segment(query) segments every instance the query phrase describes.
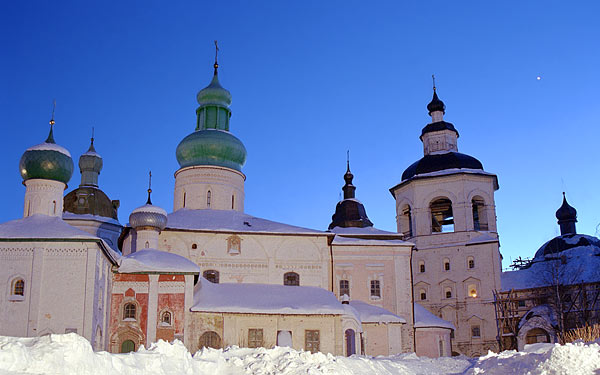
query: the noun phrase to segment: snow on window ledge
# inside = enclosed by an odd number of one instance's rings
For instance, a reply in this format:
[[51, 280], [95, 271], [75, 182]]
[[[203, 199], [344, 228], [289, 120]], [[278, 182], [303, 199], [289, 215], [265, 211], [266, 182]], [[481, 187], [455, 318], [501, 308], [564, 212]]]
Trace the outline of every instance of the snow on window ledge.
[[137, 320], [134, 318], [124, 318], [123, 321], [128, 322], [134, 322]]
[[13, 301], [17, 302], [20, 301], [24, 301], [25, 299], [25, 297], [21, 295], [10, 295], [8, 298], [9, 301]]

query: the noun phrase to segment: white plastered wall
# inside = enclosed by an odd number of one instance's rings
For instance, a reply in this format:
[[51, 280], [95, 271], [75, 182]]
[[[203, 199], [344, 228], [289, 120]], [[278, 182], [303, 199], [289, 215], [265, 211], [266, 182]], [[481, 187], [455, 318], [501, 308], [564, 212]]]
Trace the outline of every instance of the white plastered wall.
[[26, 189], [24, 203], [23, 217], [27, 217], [35, 214], [39, 214], [62, 217], [63, 209], [63, 193], [67, 186], [67, 185], [61, 182], [57, 181], [42, 179], [30, 179], [23, 182], [25, 183]]
[[[243, 212], [244, 208], [244, 187], [245, 175], [238, 171], [228, 168], [213, 166], [194, 166], [180, 169], [175, 174], [175, 179], [174, 202], [173, 211], [183, 208], [194, 209], [205, 209], [234, 210]], [[210, 199], [208, 196], [210, 191]]]

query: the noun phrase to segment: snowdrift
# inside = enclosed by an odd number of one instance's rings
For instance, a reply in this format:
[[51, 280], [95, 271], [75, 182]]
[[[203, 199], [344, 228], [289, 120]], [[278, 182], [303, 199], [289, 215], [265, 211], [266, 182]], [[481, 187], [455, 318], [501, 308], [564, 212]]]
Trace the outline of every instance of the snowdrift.
[[360, 356], [340, 357], [318, 353], [314, 354], [282, 347], [253, 349], [233, 347], [223, 350], [203, 349], [192, 356], [179, 340], [172, 343], [159, 341], [147, 349], [143, 348], [134, 353], [122, 354], [110, 354], [106, 352], [94, 352], [86, 339], [75, 334], [65, 334], [31, 338], [0, 337], [0, 374], [74, 374], [82, 375], [115, 374], [207, 374], [211, 375], [226, 374], [338, 374], [346, 375], [357, 374], [546, 374], [595, 374], [600, 368], [600, 346], [596, 343], [586, 344], [580, 343], [563, 345], [541, 344], [527, 346], [524, 352], [506, 351], [498, 354], [492, 353], [478, 359], [462, 357], [431, 359], [409, 354], [376, 358]]

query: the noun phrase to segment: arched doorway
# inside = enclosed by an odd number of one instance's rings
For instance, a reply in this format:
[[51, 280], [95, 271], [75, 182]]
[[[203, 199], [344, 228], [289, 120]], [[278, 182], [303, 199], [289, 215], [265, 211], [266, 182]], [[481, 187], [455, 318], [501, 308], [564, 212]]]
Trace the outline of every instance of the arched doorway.
[[527, 332], [525, 340], [526, 344], [543, 343], [548, 343], [550, 342], [550, 338], [548, 332], [541, 328], [534, 328]]
[[215, 332], [213, 331], [208, 331], [203, 334], [200, 338], [200, 340], [199, 344], [200, 348], [205, 347], [207, 347], [217, 349], [221, 348], [221, 339], [219, 335]]
[[126, 340], [122, 342], [121, 347], [121, 353], [128, 353], [134, 351], [135, 351], [135, 345], [133, 341], [131, 340]]
[[347, 329], [345, 332], [346, 348], [346, 355], [349, 356], [356, 354], [355, 339], [355, 331], [351, 329]]

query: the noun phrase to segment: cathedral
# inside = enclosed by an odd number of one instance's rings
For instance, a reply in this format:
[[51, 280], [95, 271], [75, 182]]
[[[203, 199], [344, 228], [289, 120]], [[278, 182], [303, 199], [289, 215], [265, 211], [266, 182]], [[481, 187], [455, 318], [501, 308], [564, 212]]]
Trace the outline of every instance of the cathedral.
[[502, 271], [493, 194], [499, 188], [497, 176], [485, 170], [478, 159], [458, 151], [459, 131], [444, 119], [446, 107], [433, 88], [433, 98], [427, 107], [431, 120], [420, 132], [424, 156], [406, 168], [397, 185], [389, 189], [396, 202], [397, 233], [376, 229], [357, 197], [349, 162], [343, 175], [343, 198], [337, 203], [328, 230], [302, 228], [253, 216], [244, 212], [246, 148], [230, 129], [232, 95], [220, 85], [217, 61], [211, 83], [197, 94], [196, 124], [174, 149], [180, 167], [175, 173], [172, 212], [152, 204], [150, 183], [145, 203], [130, 213], [128, 224], [118, 222], [119, 200], [112, 200], [100, 189], [99, 176], [104, 164], [92, 137], [88, 150], [79, 157], [80, 186], [64, 194], [75, 167], [70, 152], [55, 142], [52, 119], [47, 140], [24, 151], [19, 166], [25, 189], [23, 218], [0, 224], [1, 289], [0, 335], [29, 336], [74, 332], [88, 339], [96, 351], [127, 352], [160, 340], [181, 340], [192, 353], [203, 347], [221, 348], [231, 345], [250, 347], [288, 346], [298, 349], [342, 355], [390, 355], [407, 351], [432, 357], [458, 355], [478, 356], [500, 348], [495, 306], [496, 292], [501, 290]]

